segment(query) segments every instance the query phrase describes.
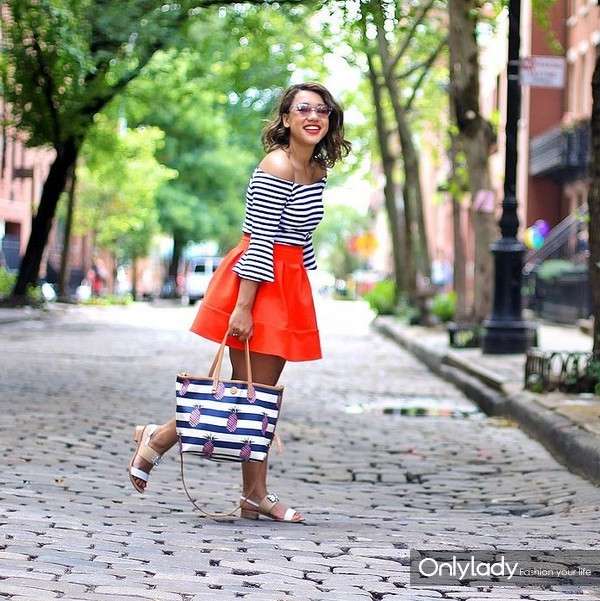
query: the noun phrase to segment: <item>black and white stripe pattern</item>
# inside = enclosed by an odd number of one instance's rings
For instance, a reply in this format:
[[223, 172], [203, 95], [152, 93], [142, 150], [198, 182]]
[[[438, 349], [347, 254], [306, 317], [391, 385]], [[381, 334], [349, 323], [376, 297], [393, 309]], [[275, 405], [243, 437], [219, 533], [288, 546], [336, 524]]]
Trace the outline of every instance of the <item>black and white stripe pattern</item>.
[[249, 246], [233, 268], [240, 277], [256, 281], [274, 281], [273, 260], [273, 243], [303, 246], [303, 261], [305, 269], [317, 269], [313, 243], [313, 233], [323, 216], [323, 192], [326, 182], [326, 177], [312, 184], [298, 184], [278, 177], [256, 168], [249, 183], [246, 194], [246, 211], [242, 231], [251, 235]]

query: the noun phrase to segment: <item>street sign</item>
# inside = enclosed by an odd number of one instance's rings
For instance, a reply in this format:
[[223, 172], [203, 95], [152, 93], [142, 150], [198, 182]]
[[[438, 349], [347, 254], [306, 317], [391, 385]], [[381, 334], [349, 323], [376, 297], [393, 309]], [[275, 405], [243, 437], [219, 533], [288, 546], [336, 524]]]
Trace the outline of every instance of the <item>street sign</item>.
[[565, 84], [565, 74], [566, 62], [564, 57], [548, 56], [531, 56], [522, 58], [520, 64], [520, 82], [522, 86], [553, 88], [564, 88]]

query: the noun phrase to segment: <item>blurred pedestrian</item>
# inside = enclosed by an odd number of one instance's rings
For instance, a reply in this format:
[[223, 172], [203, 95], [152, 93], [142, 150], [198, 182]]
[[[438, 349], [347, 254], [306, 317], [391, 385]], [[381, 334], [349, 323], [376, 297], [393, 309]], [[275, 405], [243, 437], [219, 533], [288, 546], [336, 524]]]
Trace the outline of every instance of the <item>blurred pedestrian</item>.
[[[350, 143], [344, 139], [343, 111], [327, 89], [318, 83], [291, 85], [282, 95], [273, 118], [264, 129], [262, 139], [267, 154], [253, 172], [246, 193], [246, 210], [240, 242], [223, 258], [214, 274], [191, 328], [196, 334], [220, 343], [225, 336], [232, 368], [232, 379], [247, 380], [243, 345], [248, 339], [253, 382], [275, 387], [287, 361], [307, 361], [321, 358], [321, 347], [311, 289], [306, 270], [317, 269], [311, 235], [324, 215], [322, 197], [327, 178], [327, 170], [350, 151]], [[266, 481], [268, 465], [265, 461], [242, 463], [243, 494], [240, 501], [242, 518], [257, 519], [260, 513], [278, 521], [299, 522], [305, 520], [301, 514], [283, 504], [277, 495], [268, 493]], [[129, 467], [131, 482], [140, 493], [145, 489], [150, 470], [160, 457], [177, 441], [176, 420], [158, 426], [153, 424], [137, 429], [138, 446]]]

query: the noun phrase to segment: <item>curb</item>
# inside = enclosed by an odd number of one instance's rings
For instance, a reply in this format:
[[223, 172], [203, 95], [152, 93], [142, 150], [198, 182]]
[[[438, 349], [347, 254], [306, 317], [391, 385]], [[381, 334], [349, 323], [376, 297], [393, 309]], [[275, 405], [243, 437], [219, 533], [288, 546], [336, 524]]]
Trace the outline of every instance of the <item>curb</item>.
[[539, 404], [534, 394], [524, 390], [511, 391], [504, 388], [488, 371], [470, 364], [453, 352], [430, 348], [387, 323], [382, 318], [376, 318], [371, 326], [380, 333], [391, 339], [404, 348], [425, 364], [432, 372], [453, 384], [480, 407], [487, 415], [508, 417], [515, 421], [529, 435], [538, 441], [562, 464], [572, 471], [596, 484], [600, 484], [600, 438], [576, 425], [567, 418]]
[[22, 307], [7, 308], [3, 307], [0, 308], [0, 326], [7, 324], [25, 321], [39, 321], [52, 318], [56, 316], [62, 315], [69, 310], [69, 306], [57, 302], [46, 305], [44, 308]]
[[22, 314], [10, 315], [0, 315], [0, 325], [20, 322], [25, 321], [40, 320], [44, 318], [44, 315], [39, 313], [29, 313], [25, 314], [21, 313]]
[[391, 339], [410, 352], [428, 367], [432, 372], [453, 384], [472, 400], [488, 415], [506, 415], [507, 403], [508, 399], [503, 393], [489, 386], [474, 374], [474, 370], [470, 370], [471, 373], [467, 373], [463, 366], [454, 361], [448, 362], [447, 354], [418, 343], [414, 339], [391, 327], [377, 317], [373, 323], [373, 327], [382, 334]]

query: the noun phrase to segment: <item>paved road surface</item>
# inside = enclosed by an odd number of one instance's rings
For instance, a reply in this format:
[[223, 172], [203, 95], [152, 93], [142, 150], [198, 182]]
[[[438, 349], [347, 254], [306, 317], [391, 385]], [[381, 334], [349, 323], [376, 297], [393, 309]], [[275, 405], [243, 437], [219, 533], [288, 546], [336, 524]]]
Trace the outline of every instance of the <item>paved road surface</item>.
[[[186, 331], [195, 309], [174, 306], [76, 309], [54, 320], [0, 326], [0, 436], [3, 444], [0, 477], [0, 598], [25, 599], [211, 601], [227, 600], [276, 601], [284, 599], [341, 601], [449, 599], [538, 600], [600, 598], [600, 589], [563, 587], [547, 590], [506, 587], [408, 588], [407, 557], [410, 547], [487, 548], [586, 548], [598, 544], [598, 489], [558, 465], [543, 448], [515, 428], [475, 413], [468, 417], [412, 417], [391, 413], [360, 411], [361, 407], [423, 406], [474, 410], [461, 393], [436, 377], [405, 352], [369, 329], [370, 312], [360, 303], [323, 301], [318, 306], [324, 353], [323, 361], [287, 364], [281, 380], [286, 386], [280, 431], [286, 445], [283, 455], [272, 454], [269, 487], [308, 516], [304, 525], [233, 519], [217, 522], [195, 514], [180, 488], [176, 453], [170, 453], [152, 475], [147, 493], [141, 497], [132, 489], [126, 474], [133, 424], [167, 420], [174, 408], [174, 374], [179, 370], [205, 373], [217, 346]], [[196, 496], [214, 512], [229, 508], [239, 492], [239, 466], [197, 462], [189, 468]]]

